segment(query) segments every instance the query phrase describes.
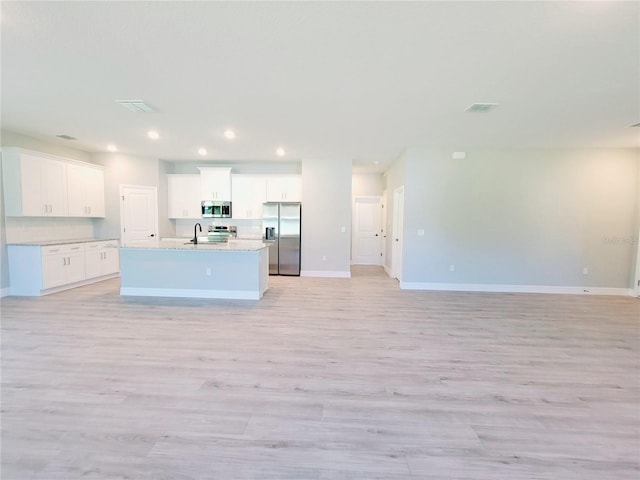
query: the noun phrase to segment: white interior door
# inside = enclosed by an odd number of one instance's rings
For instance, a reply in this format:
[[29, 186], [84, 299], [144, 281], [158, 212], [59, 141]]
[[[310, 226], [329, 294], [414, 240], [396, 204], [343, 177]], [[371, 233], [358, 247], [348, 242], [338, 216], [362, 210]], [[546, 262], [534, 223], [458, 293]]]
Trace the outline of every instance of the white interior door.
[[157, 205], [157, 188], [145, 186], [131, 186], [121, 185], [120, 190], [121, 232], [123, 244], [134, 242], [141, 242], [153, 240], [157, 237], [158, 224]]
[[391, 248], [392, 260], [392, 264], [391, 269], [393, 278], [397, 278], [401, 282], [402, 272], [402, 243], [404, 199], [404, 187], [402, 186], [394, 190], [393, 215], [392, 250]]
[[388, 203], [387, 198], [387, 193], [385, 189], [380, 200], [381, 205], [380, 214], [380, 226], [382, 240], [381, 263], [386, 269], [387, 263], [387, 223], [387, 207]]
[[380, 225], [381, 217], [380, 211], [381, 207], [380, 197], [355, 197], [354, 202], [352, 250], [352, 264], [381, 265], [382, 251], [381, 234], [382, 230]]

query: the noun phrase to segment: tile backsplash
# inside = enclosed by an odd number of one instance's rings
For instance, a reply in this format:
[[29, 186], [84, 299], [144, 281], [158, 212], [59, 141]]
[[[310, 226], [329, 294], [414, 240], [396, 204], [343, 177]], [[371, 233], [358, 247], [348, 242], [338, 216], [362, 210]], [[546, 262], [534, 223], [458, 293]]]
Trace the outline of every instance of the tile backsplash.
[[94, 237], [94, 229], [93, 220], [89, 218], [59, 218], [37, 217], [6, 217], [6, 239], [7, 243], [14, 243], [40, 241], [61, 240], [81, 239]]
[[238, 238], [249, 238], [262, 239], [262, 219], [251, 220], [215, 219], [189, 220], [177, 219], [175, 222], [176, 237], [192, 238], [194, 231], [194, 227], [195, 223], [201, 223], [204, 236], [209, 225], [233, 225], [237, 227]]

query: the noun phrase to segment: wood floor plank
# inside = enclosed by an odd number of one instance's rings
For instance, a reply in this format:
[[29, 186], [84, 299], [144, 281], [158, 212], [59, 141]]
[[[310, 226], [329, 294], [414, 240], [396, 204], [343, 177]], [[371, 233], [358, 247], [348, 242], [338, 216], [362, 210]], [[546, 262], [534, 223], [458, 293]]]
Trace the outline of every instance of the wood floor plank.
[[640, 300], [625, 297], [404, 291], [378, 267], [354, 267], [351, 279], [270, 277], [270, 288], [261, 301], [120, 297], [118, 278], [40, 298], [10, 297], [2, 298], [1, 473], [2, 480], [111, 479], [198, 480], [202, 479], [399, 480], [569, 480], [640, 479]]

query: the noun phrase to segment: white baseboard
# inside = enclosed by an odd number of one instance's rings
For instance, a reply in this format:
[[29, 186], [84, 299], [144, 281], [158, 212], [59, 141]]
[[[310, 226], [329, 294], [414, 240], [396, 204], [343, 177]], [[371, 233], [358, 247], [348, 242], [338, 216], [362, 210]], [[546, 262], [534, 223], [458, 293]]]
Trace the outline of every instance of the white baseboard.
[[235, 291], [217, 290], [195, 289], [150, 288], [126, 287], [121, 287], [120, 291], [120, 295], [125, 296], [165, 297], [194, 298], [227, 299], [252, 300], [259, 300], [262, 295], [256, 291]]
[[392, 274], [391, 270], [387, 265], [383, 265], [384, 270], [391, 278]]
[[625, 288], [595, 287], [548, 286], [530, 285], [476, 284], [440, 283], [406, 282], [400, 282], [400, 288], [407, 290], [453, 291], [466, 292], [485, 292], [508, 293], [533, 293], [556, 294], [577, 294], [600, 295], [633, 296], [633, 289]]
[[351, 278], [351, 271], [314, 271], [304, 270], [300, 272], [300, 277], [311, 277], [334, 278]]
[[10, 295], [10, 288], [8, 287], [6, 288], [0, 289], [0, 298], [5, 297]]

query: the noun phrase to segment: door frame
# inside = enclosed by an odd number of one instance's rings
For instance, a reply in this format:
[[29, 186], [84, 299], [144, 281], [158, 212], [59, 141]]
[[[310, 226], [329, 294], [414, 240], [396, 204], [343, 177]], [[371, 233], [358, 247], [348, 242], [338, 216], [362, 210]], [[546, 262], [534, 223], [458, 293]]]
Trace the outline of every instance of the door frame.
[[126, 242], [125, 222], [124, 209], [124, 190], [128, 188], [133, 189], [146, 190], [152, 193], [155, 199], [155, 214], [153, 217], [153, 222], [156, 238], [159, 238], [158, 231], [158, 190], [156, 186], [145, 186], [137, 185], [119, 184], [119, 196], [120, 218], [120, 226], [121, 244], [125, 244]]
[[[353, 196], [352, 205], [352, 224], [351, 247], [351, 264], [354, 264], [354, 239], [356, 235], [356, 205], [359, 200], [368, 201], [362, 203], [376, 203], [379, 208], [382, 208], [382, 197], [373, 195], [368, 196], [366, 195]], [[379, 266], [383, 265], [383, 252], [384, 248], [382, 240], [384, 229], [383, 225], [380, 222], [379, 226], [378, 239], [378, 247], [380, 251], [380, 256], [377, 263], [373, 264], [362, 264], [365, 265], [372, 265]], [[382, 222], [381, 217], [377, 221]]]
[[403, 237], [404, 200], [404, 185], [394, 189], [393, 196], [392, 236], [391, 241], [391, 277], [396, 279], [400, 282], [402, 281]]
[[640, 298], [640, 226], [638, 230], [638, 235], [635, 239], [636, 247], [637, 245], [635, 272], [634, 281], [632, 291], [633, 295]]

